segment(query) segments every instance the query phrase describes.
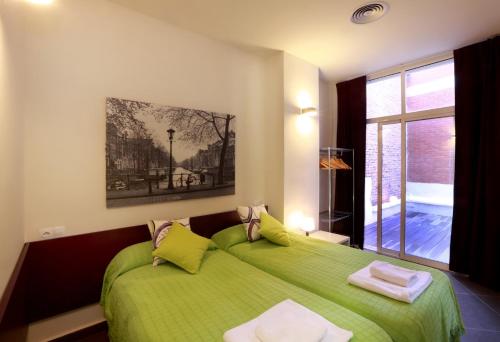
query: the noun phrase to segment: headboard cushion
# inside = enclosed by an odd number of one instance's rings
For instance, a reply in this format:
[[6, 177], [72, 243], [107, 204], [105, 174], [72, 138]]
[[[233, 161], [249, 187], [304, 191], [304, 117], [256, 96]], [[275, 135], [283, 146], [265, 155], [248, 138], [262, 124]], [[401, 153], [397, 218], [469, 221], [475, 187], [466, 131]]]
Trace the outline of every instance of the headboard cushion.
[[236, 210], [206, 215], [191, 217], [190, 220], [191, 230], [195, 233], [202, 236], [207, 238], [211, 238], [215, 234], [220, 231], [225, 229], [242, 223], [239, 215]]

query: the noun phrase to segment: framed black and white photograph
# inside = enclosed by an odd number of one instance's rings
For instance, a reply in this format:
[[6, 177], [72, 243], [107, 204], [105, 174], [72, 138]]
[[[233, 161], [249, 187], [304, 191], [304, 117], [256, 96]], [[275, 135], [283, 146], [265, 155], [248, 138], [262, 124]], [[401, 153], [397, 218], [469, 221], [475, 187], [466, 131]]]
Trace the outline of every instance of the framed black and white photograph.
[[218, 196], [231, 195], [235, 193], [235, 116], [230, 114], [183, 108], [115, 98], [106, 98], [106, 193], [107, 207], [115, 207]]

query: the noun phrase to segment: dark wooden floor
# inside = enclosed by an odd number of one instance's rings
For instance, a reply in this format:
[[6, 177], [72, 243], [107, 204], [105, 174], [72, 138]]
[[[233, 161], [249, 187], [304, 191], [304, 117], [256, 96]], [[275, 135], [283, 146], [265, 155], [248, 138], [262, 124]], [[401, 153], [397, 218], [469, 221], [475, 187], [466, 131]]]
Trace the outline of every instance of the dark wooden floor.
[[[432, 213], [415, 211], [408, 208], [406, 216], [406, 233], [405, 237], [406, 249], [406, 254], [413, 255], [445, 263], [449, 263], [449, 249], [451, 234], [451, 227], [452, 219], [451, 215], [443, 215]], [[400, 247], [400, 214], [395, 214], [383, 219], [382, 226], [382, 244], [384, 248], [399, 251]], [[365, 227], [365, 246], [371, 249], [370, 246], [376, 247], [377, 243], [377, 227], [376, 222]]]

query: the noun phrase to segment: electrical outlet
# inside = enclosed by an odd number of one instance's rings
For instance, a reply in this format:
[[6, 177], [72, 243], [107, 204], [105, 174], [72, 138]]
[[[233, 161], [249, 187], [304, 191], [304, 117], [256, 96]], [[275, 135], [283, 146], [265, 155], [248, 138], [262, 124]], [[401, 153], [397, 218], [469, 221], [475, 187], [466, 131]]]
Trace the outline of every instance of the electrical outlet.
[[64, 235], [65, 233], [65, 226], [57, 226], [53, 227], [48, 227], [40, 229], [40, 234], [42, 239], [50, 239], [55, 237]]

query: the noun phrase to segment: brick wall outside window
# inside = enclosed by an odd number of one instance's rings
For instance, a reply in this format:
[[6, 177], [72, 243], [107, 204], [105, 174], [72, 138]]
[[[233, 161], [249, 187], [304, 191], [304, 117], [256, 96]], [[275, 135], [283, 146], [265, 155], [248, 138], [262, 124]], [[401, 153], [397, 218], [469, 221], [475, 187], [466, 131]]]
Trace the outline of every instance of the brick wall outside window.
[[[426, 183], [453, 184], [454, 166], [454, 117], [442, 118], [409, 122], [407, 126], [407, 182]], [[400, 130], [395, 126], [384, 127], [384, 165], [382, 199], [386, 203], [392, 195], [400, 199], [400, 175], [401, 161]], [[366, 177], [370, 177], [372, 181], [372, 191], [371, 195], [372, 205], [376, 205], [377, 199], [377, 155], [378, 151], [377, 140], [377, 124], [368, 124], [367, 129], [366, 168]]]
[[407, 127], [407, 178], [409, 182], [449, 184], [453, 184], [454, 174], [454, 155], [455, 151], [454, 144], [454, 117], [443, 118], [410, 122]]
[[[389, 125], [384, 127], [383, 144], [383, 177], [382, 202], [388, 202], [390, 197], [395, 197], [400, 198], [401, 189], [400, 184], [401, 175], [400, 171], [401, 167], [401, 132], [398, 125]], [[377, 124], [369, 124], [367, 127], [366, 168], [366, 173], [365, 177], [370, 177], [372, 181], [372, 190], [371, 197], [372, 205], [376, 205], [377, 199], [377, 156], [378, 150], [377, 129]]]

